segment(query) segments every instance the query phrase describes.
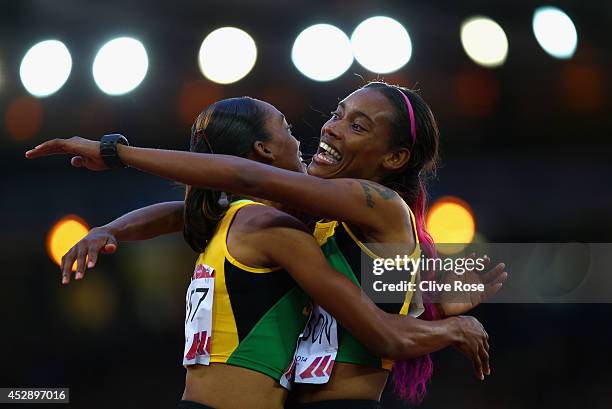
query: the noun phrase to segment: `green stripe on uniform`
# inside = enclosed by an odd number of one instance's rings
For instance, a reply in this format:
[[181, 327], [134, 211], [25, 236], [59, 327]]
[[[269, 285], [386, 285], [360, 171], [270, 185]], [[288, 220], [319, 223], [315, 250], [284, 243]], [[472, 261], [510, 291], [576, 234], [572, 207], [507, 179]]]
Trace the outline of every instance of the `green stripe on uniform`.
[[[336, 358], [336, 362], [349, 363], [374, 367], [378, 368], [382, 367], [382, 362], [380, 358], [373, 355], [349, 332], [337, 322], [339, 346]], [[321, 248], [327, 259], [330, 264], [354, 283], [360, 287], [360, 284], [358, 280], [336, 242], [335, 237], [328, 238]]]
[[282, 297], [257, 323], [249, 333], [239, 344], [227, 361], [227, 364], [239, 366], [254, 370], [265, 374], [278, 381], [293, 358], [298, 337], [305, 326], [308, 316], [304, 315], [303, 310], [309, 303], [309, 298], [303, 290], [296, 286]]

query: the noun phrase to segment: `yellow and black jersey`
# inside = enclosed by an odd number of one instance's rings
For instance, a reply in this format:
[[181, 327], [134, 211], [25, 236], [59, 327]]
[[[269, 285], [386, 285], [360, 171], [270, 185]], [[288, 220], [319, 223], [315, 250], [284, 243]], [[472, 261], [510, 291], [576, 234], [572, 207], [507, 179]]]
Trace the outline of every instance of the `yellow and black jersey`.
[[[373, 259], [379, 258], [359, 240], [346, 223], [335, 221], [321, 221], [316, 224], [314, 234], [327, 260], [335, 269], [343, 274], [356, 284], [361, 286], [361, 259], [362, 253]], [[338, 350], [335, 362], [349, 363], [391, 370], [393, 361], [381, 358], [372, 354], [349, 332], [342, 326], [338, 324]], [[389, 313], [404, 315], [408, 314], [413, 293], [407, 292], [403, 303], [381, 303], [376, 306]], [[417, 260], [420, 256], [420, 249], [414, 216], [409, 208], [416, 242], [416, 247], [409, 257]], [[414, 274], [411, 279], [413, 283], [418, 274]]]
[[204, 264], [215, 269], [214, 301], [212, 312], [212, 332], [210, 354], [210, 362], [221, 363], [243, 367], [263, 373], [278, 381], [292, 359], [297, 339], [306, 322], [307, 316], [303, 314], [309, 301], [307, 296], [284, 269], [252, 267], [242, 264], [229, 253], [227, 246], [227, 237], [230, 226], [237, 212], [244, 207], [263, 204], [246, 200], [232, 203], [223, 218], [218, 224], [216, 231], [205, 250], [198, 259], [195, 265]]

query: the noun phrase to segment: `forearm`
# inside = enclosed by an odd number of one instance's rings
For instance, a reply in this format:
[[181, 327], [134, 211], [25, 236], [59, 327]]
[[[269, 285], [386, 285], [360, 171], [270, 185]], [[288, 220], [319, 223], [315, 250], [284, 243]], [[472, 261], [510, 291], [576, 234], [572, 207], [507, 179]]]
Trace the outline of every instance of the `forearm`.
[[459, 338], [459, 326], [456, 318], [453, 317], [441, 320], [429, 321], [418, 319], [410, 316], [406, 316], [387, 314], [385, 321], [386, 328], [384, 328], [386, 342], [383, 345], [384, 351], [377, 351], [385, 357], [398, 360], [410, 359], [443, 349], [456, 343]]
[[[273, 263], [284, 267], [311, 298], [328, 312], [360, 342], [376, 356], [400, 360], [421, 356], [444, 348], [457, 342], [461, 334], [457, 318], [432, 321], [421, 320], [413, 317], [387, 313], [380, 309], [357, 285], [344, 275], [332, 268], [324, 257], [316, 242], [306, 233], [296, 229], [270, 228], [267, 236], [258, 241], [269, 244], [262, 250], [271, 252], [268, 255]], [[284, 249], [294, 249], [291, 253]]]
[[182, 230], [183, 224], [183, 218], [184, 202], [179, 201], [156, 204], [135, 210], [124, 215], [105, 225], [100, 227], [110, 232], [119, 241], [147, 240], [158, 236], [175, 232]]
[[[264, 191], [259, 185], [258, 179], [263, 180], [272, 176], [276, 169], [272, 167], [242, 158], [228, 155], [216, 155], [188, 152], [142, 148], [118, 145], [118, 152], [122, 162], [129, 166], [143, 171], [188, 185], [208, 188], [246, 195], [255, 195]], [[269, 174], [265, 173], [265, 168], [269, 168]]]
[[[456, 318], [431, 321], [422, 320], [408, 315], [389, 314], [382, 310], [368, 298], [366, 294], [347, 278], [334, 270], [320, 266], [315, 266], [313, 262], [311, 271], [324, 271], [324, 276], [314, 282], [302, 278], [294, 274], [294, 278], [311, 297], [331, 314], [360, 342], [375, 355], [386, 358], [401, 360], [413, 358], [445, 348], [457, 342], [460, 335], [460, 328]], [[300, 259], [313, 260], [313, 257]]]

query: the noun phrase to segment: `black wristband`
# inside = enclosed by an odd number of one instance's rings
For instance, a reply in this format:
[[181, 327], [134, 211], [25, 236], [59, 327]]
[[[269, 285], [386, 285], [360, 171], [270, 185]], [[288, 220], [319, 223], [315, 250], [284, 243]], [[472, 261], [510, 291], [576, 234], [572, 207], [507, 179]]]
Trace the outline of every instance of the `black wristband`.
[[103, 136], [100, 142], [100, 154], [102, 159], [106, 165], [110, 168], [124, 168], [126, 167], [120, 159], [117, 152], [117, 143], [129, 146], [129, 142], [123, 135], [119, 134], [109, 134]]

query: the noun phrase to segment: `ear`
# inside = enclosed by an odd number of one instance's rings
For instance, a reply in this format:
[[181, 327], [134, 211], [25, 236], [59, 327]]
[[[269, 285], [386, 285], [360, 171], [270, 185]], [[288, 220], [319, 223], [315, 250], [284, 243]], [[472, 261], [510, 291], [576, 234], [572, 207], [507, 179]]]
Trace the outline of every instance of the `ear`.
[[268, 147], [264, 141], [258, 140], [253, 145], [253, 155], [252, 159], [260, 162], [267, 163], [271, 163], [275, 160], [275, 156], [271, 150]]
[[411, 154], [410, 150], [406, 148], [401, 148], [388, 153], [383, 157], [382, 165], [385, 170], [390, 171], [396, 171], [400, 170], [406, 166], [410, 160]]

